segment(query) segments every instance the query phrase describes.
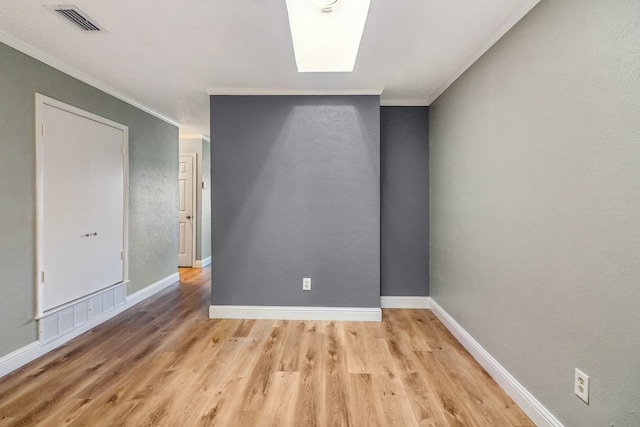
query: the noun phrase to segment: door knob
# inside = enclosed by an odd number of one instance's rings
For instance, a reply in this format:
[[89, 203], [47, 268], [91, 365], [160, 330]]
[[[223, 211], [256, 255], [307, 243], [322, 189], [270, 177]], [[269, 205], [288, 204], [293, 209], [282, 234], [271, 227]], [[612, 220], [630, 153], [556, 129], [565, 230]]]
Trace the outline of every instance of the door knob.
[[189, 215], [185, 217], [187, 218], [185, 219], [191, 219], [191, 216]]
[[91, 234], [94, 236], [97, 236], [98, 234], [99, 233], [95, 232]]

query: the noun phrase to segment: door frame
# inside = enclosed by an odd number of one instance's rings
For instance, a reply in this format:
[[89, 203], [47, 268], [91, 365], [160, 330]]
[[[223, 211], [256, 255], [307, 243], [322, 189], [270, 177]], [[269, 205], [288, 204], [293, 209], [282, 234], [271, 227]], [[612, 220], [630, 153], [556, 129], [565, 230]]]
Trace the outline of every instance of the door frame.
[[194, 268], [196, 257], [196, 247], [197, 225], [197, 208], [198, 196], [197, 192], [198, 186], [197, 174], [198, 164], [197, 162], [198, 158], [197, 153], [189, 152], [180, 152], [178, 157], [188, 157], [192, 158], [192, 189], [191, 187], [192, 195], [192, 216], [191, 220], [192, 224], [192, 234], [191, 257], [191, 268]]
[[[36, 162], [36, 271], [35, 279], [36, 303], [35, 319], [39, 320], [44, 316], [43, 301], [44, 241], [44, 135], [46, 131], [44, 124], [44, 109], [46, 105], [123, 131], [123, 247], [123, 283], [127, 284], [129, 280], [128, 273], [129, 260], [128, 241], [128, 232], [129, 182], [129, 165], [128, 146], [129, 142], [128, 127], [121, 124], [41, 94], [35, 92], [35, 128]], [[92, 294], [56, 308], [56, 312], [79, 301], [90, 298]]]

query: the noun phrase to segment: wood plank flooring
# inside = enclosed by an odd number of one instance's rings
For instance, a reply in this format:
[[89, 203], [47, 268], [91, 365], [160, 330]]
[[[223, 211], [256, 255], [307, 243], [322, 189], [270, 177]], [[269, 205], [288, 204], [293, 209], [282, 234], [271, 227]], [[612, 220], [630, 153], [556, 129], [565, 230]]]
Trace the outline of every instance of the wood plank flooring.
[[210, 269], [181, 269], [181, 282], [0, 380], [0, 426], [323, 426], [534, 426], [526, 416], [428, 310], [383, 310], [383, 322], [280, 321], [264, 320], [211, 320], [206, 316], [210, 300]]

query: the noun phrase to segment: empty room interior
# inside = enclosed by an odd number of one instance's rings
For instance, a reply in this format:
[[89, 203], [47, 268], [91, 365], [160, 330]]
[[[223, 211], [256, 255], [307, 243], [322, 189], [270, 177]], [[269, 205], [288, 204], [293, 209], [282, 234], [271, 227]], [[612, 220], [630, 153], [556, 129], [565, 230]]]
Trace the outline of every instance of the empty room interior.
[[64, 6], [50, 0], [3, 0], [0, 24], [0, 426], [179, 426], [475, 426], [640, 427], [640, 3], [636, 0], [457, 0], [442, 2], [423, 0], [189, 0], [178, 2], [77, 0]]

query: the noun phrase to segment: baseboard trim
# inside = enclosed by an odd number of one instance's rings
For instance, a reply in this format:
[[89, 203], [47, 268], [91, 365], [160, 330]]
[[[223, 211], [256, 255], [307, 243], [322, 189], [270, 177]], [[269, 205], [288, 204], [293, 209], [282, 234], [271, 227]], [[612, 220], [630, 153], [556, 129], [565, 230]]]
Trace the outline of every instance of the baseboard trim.
[[395, 308], [418, 309], [430, 309], [431, 298], [424, 296], [381, 296], [381, 308]]
[[194, 268], [203, 268], [211, 264], [211, 256], [208, 257], [202, 260], [195, 260], [193, 267]]
[[564, 427], [562, 423], [549, 411], [526, 389], [488, 352], [433, 299], [430, 301], [432, 311], [447, 328], [467, 350], [531, 419], [538, 427]]
[[169, 286], [178, 282], [180, 278], [177, 272], [173, 274], [162, 279], [139, 291], [138, 291], [127, 297], [127, 308], [131, 307], [146, 299], [155, 294], [163, 290]]
[[45, 353], [39, 353], [41, 345], [39, 341], [35, 341], [8, 354], [0, 358], [0, 377], [1, 377], [26, 364]]
[[2, 377], [66, 343], [72, 339], [82, 334], [128, 309], [179, 281], [179, 274], [175, 273], [158, 281], [126, 298], [126, 303], [115, 308], [107, 312], [96, 316], [70, 332], [52, 341], [45, 343], [38, 341], [33, 342], [19, 349], [0, 358], [0, 377]]
[[284, 306], [248, 306], [226, 305], [211, 305], [209, 309], [209, 318], [216, 318], [241, 319], [262, 319], [285, 320], [311, 320], [356, 321], [381, 321], [382, 317], [381, 309], [376, 307], [369, 308], [353, 307], [306, 307]]

